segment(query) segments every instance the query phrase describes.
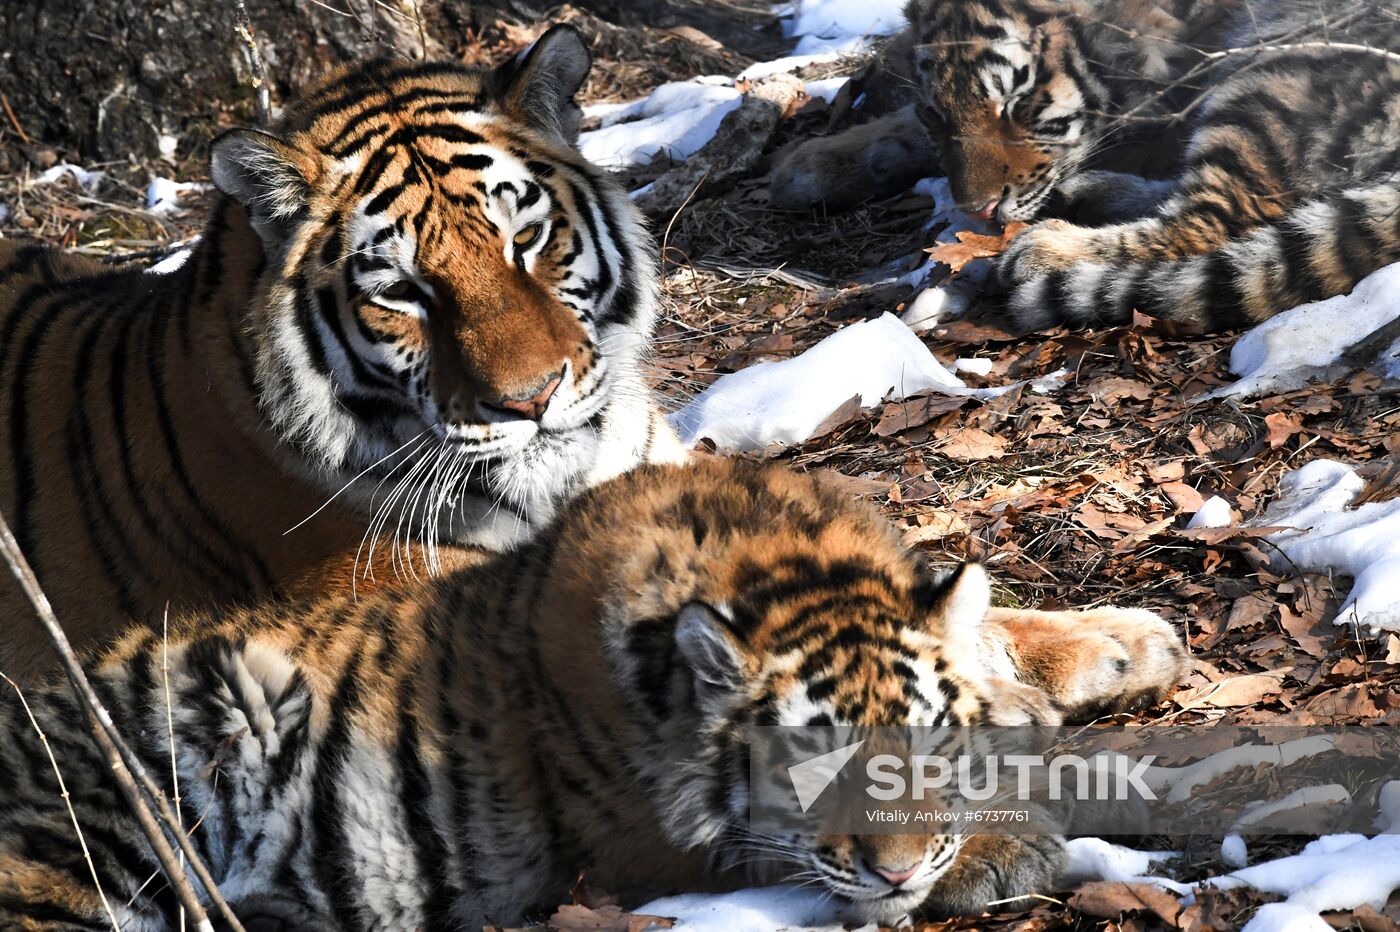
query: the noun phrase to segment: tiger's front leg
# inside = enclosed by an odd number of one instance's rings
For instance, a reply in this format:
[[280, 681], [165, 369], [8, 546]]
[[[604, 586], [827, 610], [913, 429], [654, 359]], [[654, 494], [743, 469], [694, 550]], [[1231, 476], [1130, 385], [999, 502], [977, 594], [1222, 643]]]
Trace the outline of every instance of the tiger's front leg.
[[1140, 609], [1108, 607], [1083, 611], [1052, 612], [992, 607], [982, 629], [989, 668], [996, 675], [1043, 690], [1063, 712], [1066, 721], [1085, 721], [1099, 715], [1153, 705], [1171, 691], [1188, 672], [1188, 655], [1183, 637], [1172, 625], [1154, 613]]
[[954, 863], [936, 883], [919, 911], [930, 916], [976, 915], [998, 908], [992, 904], [1054, 890], [1064, 867], [1065, 852], [1063, 836], [974, 835], [965, 841]]

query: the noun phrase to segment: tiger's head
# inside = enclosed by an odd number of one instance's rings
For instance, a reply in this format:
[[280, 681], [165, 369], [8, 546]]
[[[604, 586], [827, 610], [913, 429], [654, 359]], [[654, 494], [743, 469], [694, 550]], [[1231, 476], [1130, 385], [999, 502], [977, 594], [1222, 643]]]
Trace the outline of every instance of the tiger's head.
[[760, 834], [750, 825], [752, 729], [767, 726], [953, 726], [965, 724], [1059, 724], [1058, 712], [1042, 693], [996, 679], [985, 669], [979, 629], [991, 601], [987, 574], [975, 563], [937, 574], [903, 546], [884, 517], [811, 477], [732, 462], [708, 462], [686, 467], [688, 475], [645, 469], [626, 480], [657, 485], [645, 516], [623, 497], [591, 508], [598, 526], [569, 536], [581, 565], [599, 565], [594, 542], [607, 536], [602, 518], [632, 528], [603, 565], [617, 567], [612, 606], [602, 613], [611, 674], [633, 722], [635, 766], [659, 813], [668, 839], [684, 848], [707, 847], [717, 867], [758, 866], [754, 880], [817, 879], [867, 920], [890, 924], [918, 906], [952, 865], [963, 841], [958, 834], [860, 835]]
[[974, 216], [1006, 222], [1034, 220], [1059, 182], [1075, 173], [1098, 145], [1104, 130], [1110, 95], [1085, 51], [1093, 18], [1076, 3], [1018, 0], [1003, 4], [984, 0], [911, 0], [906, 11], [914, 34], [913, 63], [916, 85], [916, 110], [938, 149], [942, 166], [959, 206]]
[[[591, 67], [588, 49], [572, 27], [555, 26], [531, 47], [492, 72], [445, 64], [372, 61], [343, 70], [286, 112], [272, 132], [233, 130], [213, 142], [211, 174], [226, 200], [226, 222], [247, 222], [261, 242], [264, 263], [248, 329], [261, 415], [310, 472], [332, 487], [363, 471], [398, 481], [429, 460], [417, 477], [424, 486], [429, 472], [482, 498], [481, 510], [513, 502], [519, 511], [570, 486], [594, 461], [601, 423], [621, 409], [648, 411], [636, 364], [653, 328], [655, 271], [643, 227], [623, 191], [575, 151], [580, 112], [573, 99]], [[375, 485], [373, 477], [350, 490], [365, 496]]]

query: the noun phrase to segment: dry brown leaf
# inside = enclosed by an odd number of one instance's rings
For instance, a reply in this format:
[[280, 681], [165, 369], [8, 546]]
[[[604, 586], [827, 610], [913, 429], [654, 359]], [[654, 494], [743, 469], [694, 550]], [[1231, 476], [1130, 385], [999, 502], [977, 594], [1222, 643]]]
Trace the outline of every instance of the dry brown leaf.
[[672, 918], [627, 913], [617, 906], [605, 906], [595, 909], [580, 905], [566, 905], [560, 907], [547, 923], [547, 928], [553, 932], [641, 932], [653, 928], [673, 928], [676, 920]]
[[958, 242], [937, 244], [924, 250], [933, 260], [949, 266], [951, 275], [956, 275], [970, 262], [976, 259], [995, 257], [1004, 252], [1013, 240], [1029, 224], [1019, 221], [1008, 223], [1000, 235], [979, 234], [971, 231], [958, 231], [955, 235]]
[[1127, 399], [1142, 401], [1150, 400], [1152, 394], [1150, 386], [1140, 381], [1118, 377], [1099, 379], [1087, 387], [1091, 396], [1109, 405], [1115, 404]]
[[932, 394], [885, 405], [880, 418], [873, 430], [877, 437], [887, 437], [926, 424], [934, 418], [963, 407], [968, 401], [968, 397]]
[[1284, 445], [1289, 439], [1303, 430], [1301, 418], [1295, 415], [1280, 411], [1267, 415], [1264, 420], [1267, 430], [1267, 440], [1270, 447], [1275, 449]]
[[908, 547], [919, 543], [938, 540], [956, 534], [968, 534], [969, 528], [961, 514], [950, 511], [937, 510], [918, 514], [919, 526], [906, 529], [903, 535], [903, 543]]
[[1327, 652], [1327, 647], [1331, 640], [1335, 627], [1324, 620], [1319, 613], [1300, 614], [1284, 604], [1279, 604], [1280, 623], [1287, 634], [1305, 653], [1321, 659]]
[[1264, 674], [1252, 674], [1230, 677], [1209, 685], [1190, 688], [1176, 693], [1172, 700], [1181, 708], [1205, 707], [1228, 708], [1252, 706], [1282, 692], [1282, 678], [1284, 670]]
[[1386, 646], [1387, 651], [1384, 663], [1392, 665], [1400, 665], [1400, 638], [1394, 634], [1390, 634], [1387, 639]]
[[1069, 900], [1069, 905], [1083, 914], [1096, 918], [1116, 920], [1126, 913], [1141, 911], [1151, 912], [1170, 928], [1177, 928], [1177, 918], [1182, 908], [1176, 896], [1155, 884], [1136, 882], [1094, 882], [1080, 885]]
[[1179, 481], [1165, 481], [1159, 486], [1179, 512], [1194, 514], [1202, 508], [1205, 502], [1205, 498], [1200, 492], [1183, 482]]
[[980, 429], [969, 427], [952, 434], [939, 448], [940, 452], [952, 459], [963, 462], [971, 462], [992, 459], [999, 459], [1006, 455], [1007, 439], [992, 435]]

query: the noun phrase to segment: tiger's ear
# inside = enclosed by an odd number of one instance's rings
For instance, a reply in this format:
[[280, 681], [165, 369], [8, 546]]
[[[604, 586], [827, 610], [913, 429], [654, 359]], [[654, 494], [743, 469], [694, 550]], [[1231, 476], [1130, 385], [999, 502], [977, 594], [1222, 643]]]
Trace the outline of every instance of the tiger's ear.
[[248, 210], [251, 223], [267, 245], [271, 246], [284, 239], [291, 222], [306, 208], [314, 163], [296, 148], [273, 135], [256, 130], [236, 129], [217, 136], [211, 145], [211, 178], [218, 189], [238, 201]]
[[677, 617], [675, 636], [678, 650], [690, 668], [702, 692], [709, 690], [733, 691], [741, 685], [743, 678], [743, 661], [738, 646], [729, 631], [723, 608], [700, 602], [692, 602], [682, 607]]
[[574, 100], [591, 67], [591, 55], [579, 31], [571, 25], [557, 24], [544, 33], [535, 43], [498, 68], [492, 77], [496, 92], [507, 112], [539, 131], [573, 146], [577, 143], [582, 112]]
[[991, 591], [989, 578], [981, 565], [971, 562], [962, 564], [953, 570], [936, 573], [924, 569], [912, 592], [916, 607], [925, 615], [932, 630], [940, 633], [952, 646], [970, 647], [980, 639], [980, 630], [990, 607]]

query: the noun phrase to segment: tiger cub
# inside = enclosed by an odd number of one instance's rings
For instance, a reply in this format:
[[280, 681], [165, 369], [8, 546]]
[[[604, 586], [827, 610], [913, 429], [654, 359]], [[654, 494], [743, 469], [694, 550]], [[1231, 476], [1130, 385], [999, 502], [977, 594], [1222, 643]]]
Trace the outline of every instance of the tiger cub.
[[[1047, 219], [1021, 234], [999, 261], [998, 278], [1010, 291], [1010, 312], [1025, 327], [1104, 324], [1129, 320], [1133, 309], [1218, 330], [1250, 325], [1298, 304], [1347, 292], [1360, 278], [1400, 257], [1400, 20], [1380, 2], [1337, 6], [1291, 0], [1152, 2], [1148, 0], [910, 0], [907, 43], [917, 84], [917, 104], [902, 116], [904, 131], [917, 116], [928, 131], [955, 196], [964, 210], [986, 219], [1030, 221], [1050, 207], [1086, 222]], [[1096, 157], [1146, 129], [1171, 146], [1165, 131], [1182, 114], [1189, 114], [1189, 135], [1174, 176], [1167, 180], [1085, 169]], [[814, 172], [823, 167], [839, 188], [854, 184], [838, 156], [862, 141], [833, 139], [785, 167], [789, 175], [820, 189]]]
[[[211, 175], [223, 193], [193, 254], [168, 275], [113, 269], [42, 247], [0, 241], [0, 428], [9, 449], [0, 458], [0, 506], [74, 639], [91, 642], [117, 617], [156, 618], [166, 606], [214, 606], [283, 592], [314, 567], [340, 555], [431, 571], [437, 542], [506, 548], [546, 521], [559, 500], [641, 461], [681, 459], [680, 445], [650, 402], [639, 368], [657, 313], [655, 250], [625, 192], [574, 149], [580, 112], [572, 99], [590, 67], [589, 53], [573, 28], [558, 27], [494, 72], [443, 64], [372, 61], [343, 70], [290, 106], [273, 133], [233, 130], [212, 143]], [[7, 573], [0, 583], [0, 669], [18, 676], [49, 656]]]
[[[798, 874], [817, 877], [863, 919], [887, 924], [909, 912], [979, 912], [992, 901], [1052, 887], [1062, 860], [1062, 841], [1054, 837], [900, 835], [784, 838], [785, 861], [753, 875], [747, 816], [749, 724], [1046, 723], [1162, 696], [1184, 671], [1184, 645], [1169, 625], [1148, 612], [1120, 609], [1054, 614], [990, 609], [987, 577], [976, 564], [934, 575], [876, 511], [805, 475], [718, 459], [689, 466], [646, 466], [583, 494], [530, 544], [481, 566], [351, 601], [346, 595], [186, 622], [169, 640], [168, 687], [160, 635], [139, 628], [91, 664], [98, 690], [155, 775], [170, 773], [165, 690], [173, 697], [173, 739], [185, 819], [225, 896], [243, 916], [299, 928], [403, 930], [517, 925], [530, 910], [559, 903], [579, 873], [634, 902], [669, 891], [722, 888]], [[44, 749], [14, 693], [0, 693], [0, 926], [26, 921], [32, 929], [91, 928], [103, 918]], [[145, 883], [157, 868], [107, 780], [66, 688], [46, 688], [27, 695], [59, 763], [107, 899], [127, 932], [174, 928], [176, 906], [161, 885]]]

